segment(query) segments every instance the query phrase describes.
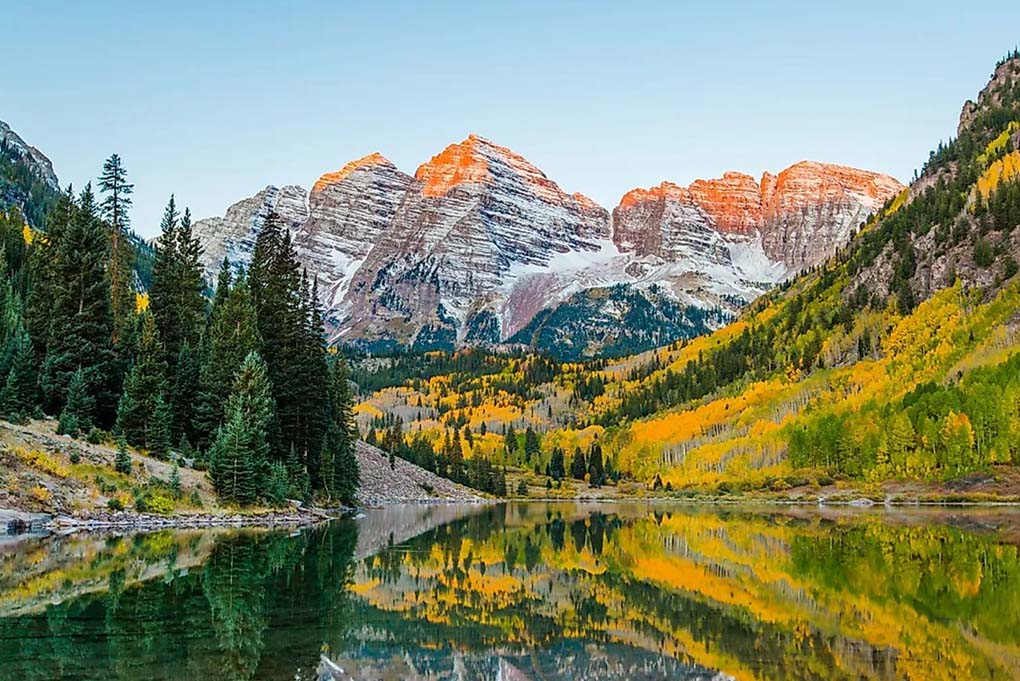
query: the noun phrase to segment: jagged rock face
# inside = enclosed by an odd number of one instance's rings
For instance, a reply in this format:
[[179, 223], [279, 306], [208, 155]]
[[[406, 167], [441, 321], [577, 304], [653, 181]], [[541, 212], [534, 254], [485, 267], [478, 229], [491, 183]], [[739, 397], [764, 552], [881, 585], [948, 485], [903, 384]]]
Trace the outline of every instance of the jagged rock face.
[[998, 64], [989, 82], [980, 92], [976, 102], [968, 99], [963, 106], [957, 130], [958, 135], [971, 125], [974, 119], [980, 111], [1001, 104], [1003, 92], [1014, 85], [1020, 78], [1020, 59], [1012, 57]]
[[13, 152], [24, 161], [33, 175], [44, 182], [54, 190], [59, 190], [59, 183], [51, 162], [45, 155], [36, 148], [27, 144], [5, 121], [0, 121], [0, 146], [5, 147]]
[[765, 173], [761, 183], [763, 212], [761, 230], [765, 253], [774, 260], [783, 262], [792, 273], [819, 264], [833, 255], [838, 247], [847, 243], [851, 232], [889, 199], [905, 188], [900, 182], [886, 175], [835, 165], [801, 161], [773, 177]]
[[[667, 182], [651, 189], [630, 191], [611, 214], [582, 194], [568, 194], [523, 157], [476, 135], [448, 147], [409, 176], [376, 153], [322, 176], [307, 194], [298, 187], [272, 188], [229, 208], [226, 217], [200, 221], [195, 229], [206, 244], [206, 265], [212, 273], [223, 257], [245, 264], [267, 211], [275, 208], [289, 224], [299, 256], [317, 278], [333, 338], [377, 348], [400, 343], [423, 349], [472, 343], [529, 342], [574, 356], [637, 349], [704, 332], [728, 322], [744, 304], [801, 267], [818, 261], [847, 240], [851, 228], [900, 188], [892, 178], [836, 166], [802, 163], [760, 181], [736, 172], [683, 187]], [[619, 324], [636, 320], [649, 327], [620, 335]]]
[[741, 267], [727, 251], [739, 244], [743, 250], [761, 248], [743, 272], [745, 279], [771, 281], [816, 264], [831, 256], [838, 246], [846, 243], [853, 228], [903, 188], [901, 184], [889, 176], [835, 165], [801, 162], [775, 175], [765, 173], [759, 183], [748, 175], [730, 172], [717, 180], [697, 181], [684, 188], [668, 182], [648, 190], [637, 189], [625, 195], [613, 213], [614, 239], [621, 251], [656, 256], [674, 262], [683, 259], [701, 263], [702, 267]]
[[268, 186], [254, 196], [236, 203], [229, 207], [224, 216], [205, 219], [196, 222], [193, 227], [194, 232], [200, 239], [204, 248], [203, 261], [209, 281], [214, 281], [224, 257], [236, 268], [245, 267], [249, 264], [254, 247], [255, 237], [261, 229], [268, 214], [275, 210], [294, 234], [308, 218], [308, 210], [305, 202], [306, 192], [302, 187], [292, 185], [281, 188]]
[[482, 309], [497, 309], [501, 306], [499, 291], [529, 269], [546, 269], [558, 254], [596, 253], [609, 235], [608, 213], [584, 197], [568, 195], [525, 159], [482, 138], [475, 136], [448, 148], [418, 169], [386, 231], [351, 281], [346, 303], [349, 328], [357, 335], [372, 337], [424, 316], [429, 324], [448, 325], [452, 319], [463, 337], [469, 318]]
[[338, 172], [325, 174], [316, 182], [308, 198], [308, 219], [297, 232], [295, 247], [312, 272], [319, 277], [320, 292], [328, 309], [335, 310], [342, 304], [351, 278], [394, 223], [394, 219], [413, 178], [397, 169], [392, 163], [379, 154], [375, 153], [348, 164]]

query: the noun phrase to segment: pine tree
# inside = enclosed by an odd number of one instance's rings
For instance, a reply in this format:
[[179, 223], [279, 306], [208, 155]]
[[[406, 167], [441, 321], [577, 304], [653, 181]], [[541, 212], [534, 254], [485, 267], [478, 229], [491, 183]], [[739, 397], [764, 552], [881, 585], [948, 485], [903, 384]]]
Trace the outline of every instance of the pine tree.
[[228, 273], [222, 271], [211, 315], [205, 346], [205, 351], [199, 379], [200, 386], [196, 402], [193, 423], [193, 443], [200, 449], [206, 449], [211, 442], [218, 427], [223, 423], [226, 403], [232, 388], [236, 372], [249, 354], [258, 350], [259, 342], [254, 310], [248, 288], [243, 278], [231, 287]]
[[258, 331], [261, 342], [260, 351], [268, 368], [276, 409], [276, 420], [270, 436], [274, 461], [285, 461], [293, 446], [307, 468], [309, 454], [318, 459], [320, 452], [310, 452], [305, 445], [307, 432], [303, 427], [303, 410], [307, 407], [303, 382], [306, 372], [302, 371], [302, 363], [307, 360], [302, 351], [307, 341], [306, 309], [300, 271], [289, 235], [277, 213], [271, 212], [266, 218], [256, 240], [249, 272], [249, 283]]
[[19, 416], [29, 414], [36, 401], [36, 359], [28, 333], [22, 328], [12, 337], [12, 353], [11, 364], [0, 398], [0, 402], [4, 413], [13, 416]]
[[293, 442], [283, 463], [287, 473], [289, 488], [289, 495], [297, 499], [306, 499], [309, 495], [309, 483], [306, 469], [298, 455], [297, 448]]
[[464, 482], [465, 478], [464, 471], [464, 462], [462, 446], [462, 442], [459, 430], [454, 428], [448, 453], [449, 469], [449, 478], [457, 482]]
[[299, 356], [296, 368], [300, 377], [298, 384], [299, 391], [295, 396], [297, 407], [297, 431], [295, 440], [301, 459], [304, 463], [311, 487], [315, 490], [323, 490], [323, 477], [321, 455], [325, 433], [329, 423], [327, 409], [323, 409], [324, 402], [323, 397], [327, 395], [329, 370], [326, 358], [327, 351], [321, 311], [319, 307], [317, 281], [310, 286], [302, 273], [301, 319], [303, 323], [298, 351]]
[[75, 208], [70, 187], [67, 192], [60, 195], [50, 212], [47, 223], [47, 240], [34, 240], [28, 255], [29, 288], [24, 315], [25, 326], [31, 338], [37, 361], [41, 364], [45, 358], [47, 345], [50, 337], [50, 330], [54, 320], [53, 314], [54, 300], [56, 296], [56, 258], [57, 246], [63, 239], [63, 233], [70, 223]]
[[113, 154], [104, 163], [102, 174], [99, 178], [99, 189], [106, 195], [100, 203], [101, 214], [108, 224], [109, 234], [109, 256], [107, 268], [109, 274], [111, 303], [113, 315], [113, 343], [118, 343], [124, 325], [130, 323], [130, 319], [134, 312], [134, 293], [131, 279], [133, 251], [127, 237], [127, 228], [129, 224], [128, 210], [132, 203], [131, 195], [135, 186], [127, 182], [127, 174], [118, 154]]
[[112, 421], [115, 399], [111, 368], [113, 318], [110, 306], [109, 285], [105, 270], [107, 247], [103, 225], [96, 215], [96, 208], [90, 186], [86, 188], [71, 210], [57, 215], [69, 221], [51, 234], [52, 279], [48, 284], [52, 297], [51, 316], [40, 384], [47, 409], [59, 413], [63, 408], [72, 376], [79, 371], [83, 373], [83, 384], [94, 407], [85, 417], [90, 424], [95, 416], [102, 425]]
[[128, 452], [126, 443], [123, 438], [119, 438], [117, 448], [114, 465], [116, 471], [126, 475], [130, 475], [132, 471], [132, 462]]
[[172, 447], [172, 436], [173, 414], [170, 404], [164, 398], [164, 394], [159, 394], [155, 401], [154, 408], [148, 432], [147, 445], [151, 453], [160, 458], [166, 458]]
[[211, 472], [214, 485], [222, 499], [243, 505], [253, 503], [259, 494], [266, 492], [271, 471], [268, 460], [268, 430], [274, 407], [266, 365], [257, 353], [251, 352], [239, 370], [227, 404], [225, 424], [220, 428], [211, 449]]
[[134, 446], [153, 449], [153, 439], [150, 431], [156, 414], [157, 403], [167, 392], [167, 368], [164, 361], [164, 353], [153, 314], [146, 312], [141, 317], [141, 330], [135, 362], [124, 384], [124, 388], [118, 406], [115, 430]]
[[85, 372], [79, 368], [72, 376], [68, 388], [68, 392], [59, 421], [59, 431], [65, 434], [74, 435], [91, 427], [95, 404]]
[[588, 460], [589, 480], [592, 487], [600, 487], [604, 481], [604, 472], [601, 447], [597, 440], [592, 443], [589, 449]]
[[508, 455], [514, 454], [518, 448], [517, 438], [516, 433], [512, 425], [508, 425], [504, 434], [504, 446]]
[[189, 341], [185, 340], [178, 353], [169, 403], [173, 417], [172, 434], [175, 441], [185, 441], [190, 442], [194, 437], [194, 426], [196, 397], [200, 392], [200, 360], [198, 352]]
[[577, 447], [571, 461], [571, 477], [578, 480], [583, 480], [588, 470], [588, 466], [583, 452], [580, 447]]
[[186, 341], [196, 345], [202, 330], [207, 312], [206, 285], [203, 266], [201, 261], [203, 251], [200, 240], [194, 235], [190, 210], [186, 208], [179, 225], [177, 237], [178, 260], [177, 264], [178, 308], [177, 317], [181, 326], [181, 344]]
[[538, 455], [540, 451], [540, 441], [536, 432], [529, 426], [525, 432], [524, 449], [526, 460], [530, 462], [532, 458]]
[[172, 470], [169, 486], [172, 494], [175, 499], [180, 499], [183, 495], [180, 473], [180, 468], [178, 464], [175, 464]]
[[322, 465], [324, 490], [328, 499], [337, 499], [346, 504], [354, 504], [357, 487], [360, 482], [360, 473], [355, 453], [355, 445], [358, 434], [353, 415], [353, 399], [346, 362], [338, 357], [330, 365], [327, 397], [329, 406], [328, 412], [328, 424], [322, 448]]
[[206, 305], [204, 295], [205, 286], [200, 262], [201, 246], [192, 231], [190, 212], [186, 209], [182, 217], [177, 210], [175, 199], [171, 196], [161, 224], [161, 234], [157, 241], [155, 261], [153, 265], [152, 284], [149, 292], [150, 307], [165, 348], [165, 360], [168, 364], [174, 364], [182, 346], [186, 341], [194, 345], [198, 344], [203, 325]]
[[559, 480], [565, 476], [565, 465], [564, 452], [560, 447], [556, 447], [553, 451], [550, 462], [549, 469], [549, 473], [552, 478]]

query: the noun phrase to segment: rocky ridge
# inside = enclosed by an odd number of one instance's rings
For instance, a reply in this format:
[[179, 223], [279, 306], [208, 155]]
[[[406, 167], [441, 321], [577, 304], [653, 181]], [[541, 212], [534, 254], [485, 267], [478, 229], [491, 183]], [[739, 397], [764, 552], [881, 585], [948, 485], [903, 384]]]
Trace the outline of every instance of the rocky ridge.
[[24, 162], [33, 176], [55, 190], [59, 189], [59, 183], [50, 159], [35, 147], [28, 144], [5, 122], [0, 119], [0, 147], [9, 153], [12, 152]]
[[[574, 319], [572, 355], [610, 354], [652, 342], [699, 334], [728, 322], [739, 308], [775, 284], [830, 256], [866, 217], [903, 188], [895, 179], [877, 173], [806, 161], [759, 180], [743, 173], [727, 173], [715, 180], [697, 180], [686, 188], [670, 183], [628, 192], [611, 213], [579, 193], [569, 194], [523, 157], [475, 134], [443, 150], [408, 176], [377, 152], [320, 177], [309, 193], [299, 187], [269, 188], [232, 206], [223, 217], [199, 221], [194, 228], [206, 247], [205, 263], [211, 280], [223, 257], [238, 265], [248, 262], [255, 234], [273, 209], [291, 230], [298, 255], [318, 280], [333, 339], [377, 349], [401, 344], [423, 350], [481, 343], [519, 342], [543, 349], [550, 319]], [[605, 338], [647, 301], [666, 295], [677, 306], [677, 317], [611, 343]], [[581, 293], [626, 287], [627, 295], [585, 295], [583, 309], [574, 305]], [[690, 317], [713, 319], [710, 326], [691, 325], [684, 320]], [[588, 314], [593, 300], [606, 302], [595, 315]], [[541, 315], [546, 331], [537, 335], [536, 320]]]

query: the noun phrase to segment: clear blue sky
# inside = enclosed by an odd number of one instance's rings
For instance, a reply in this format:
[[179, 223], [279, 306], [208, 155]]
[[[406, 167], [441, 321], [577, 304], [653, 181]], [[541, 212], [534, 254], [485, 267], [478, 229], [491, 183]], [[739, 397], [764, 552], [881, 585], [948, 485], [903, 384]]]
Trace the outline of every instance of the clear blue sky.
[[807, 158], [880, 170], [907, 180], [939, 140], [953, 136], [961, 105], [982, 87], [998, 58], [1020, 41], [1020, 3], [900, 2], [560, 2], [171, 2], [59, 2], [4, 0], [4, 96], [0, 116], [51, 158], [62, 182], [80, 185], [96, 176], [105, 156], [118, 151], [136, 185], [134, 227], [151, 236], [171, 191], [200, 218], [212, 215], [270, 183], [311, 185], [320, 174], [378, 150], [407, 172], [470, 132], [477, 132], [526, 156], [568, 191], [580, 191], [611, 208], [628, 189], [669, 180], [681, 183], [735, 169], [757, 174]]

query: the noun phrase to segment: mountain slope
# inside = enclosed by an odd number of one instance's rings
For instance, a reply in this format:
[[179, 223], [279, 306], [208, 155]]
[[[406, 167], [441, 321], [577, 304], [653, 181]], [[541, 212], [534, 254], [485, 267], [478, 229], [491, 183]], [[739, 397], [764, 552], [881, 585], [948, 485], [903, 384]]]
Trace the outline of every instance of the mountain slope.
[[957, 475], [996, 464], [1020, 463], [1020, 380], [1016, 365], [1020, 341], [1020, 295], [1016, 259], [1020, 251], [1020, 186], [1014, 167], [1020, 117], [1020, 54], [1000, 62], [990, 83], [975, 102], [965, 105], [958, 138], [934, 152], [917, 181], [879, 214], [845, 250], [816, 271], [798, 279], [787, 289], [764, 297], [739, 323], [720, 333], [715, 348], [676, 352], [638, 385], [619, 391], [603, 410], [599, 420], [610, 425], [628, 417], [641, 419], [610, 431], [607, 444], [621, 467], [645, 478], [658, 474], [675, 485], [713, 485], [736, 479], [752, 485], [772, 484], [792, 470], [813, 469], [825, 476], [938, 478]]
[[[999, 63], [990, 83], [975, 102], [965, 105], [957, 138], [933, 152], [916, 182], [887, 202], [850, 243], [820, 265], [769, 292], [750, 305], [738, 321], [707, 336], [611, 361], [559, 363], [528, 356], [453, 356], [446, 364], [434, 357], [421, 369], [404, 360], [359, 369], [358, 381], [372, 388], [359, 409], [362, 426], [384, 427], [399, 418], [410, 433], [422, 433], [438, 446], [452, 427], [477, 433], [466, 453], [498, 458], [508, 448], [510, 464], [541, 471], [556, 449], [588, 448], [597, 437], [611, 468], [639, 480], [714, 491], [786, 487], [845, 478], [877, 483], [900, 479], [950, 480], [979, 471], [981, 479], [996, 480], [998, 467], [1020, 465], [1020, 154], [1020, 53]], [[540, 451], [527, 453], [498, 434], [510, 427], [543, 433]], [[746, 212], [729, 222], [741, 232]], [[1001, 477], [1016, 479], [1012, 468]]]
[[54, 202], [59, 191], [59, 185], [50, 160], [36, 148], [28, 144], [4, 121], [0, 120], [0, 208], [5, 210], [11, 207], [17, 207], [32, 227], [41, 228], [47, 211]]
[[[852, 229], [902, 187], [890, 177], [837, 166], [804, 162], [758, 182], [737, 172], [682, 188], [666, 183], [655, 189], [630, 191], [611, 214], [581, 194], [568, 194], [523, 157], [474, 134], [430, 159], [410, 177], [379, 154], [368, 155], [320, 178], [309, 193], [297, 187], [269, 188], [229, 208], [225, 216], [201, 221], [195, 226], [206, 247], [206, 268], [212, 276], [224, 256], [237, 265], [249, 259], [254, 236], [271, 209], [291, 230], [299, 256], [318, 279], [335, 340], [374, 349], [400, 345], [422, 349], [519, 342], [571, 358], [617, 354], [703, 333], [730, 320], [744, 304], [805, 266], [815, 265], [846, 241]], [[584, 323], [550, 330], [549, 323], [585, 314]], [[620, 318], [642, 319], [641, 326], [620, 329]], [[649, 306], [661, 308], [657, 316], [642, 313]], [[591, 315], [594, 301], [604, 301]]]

